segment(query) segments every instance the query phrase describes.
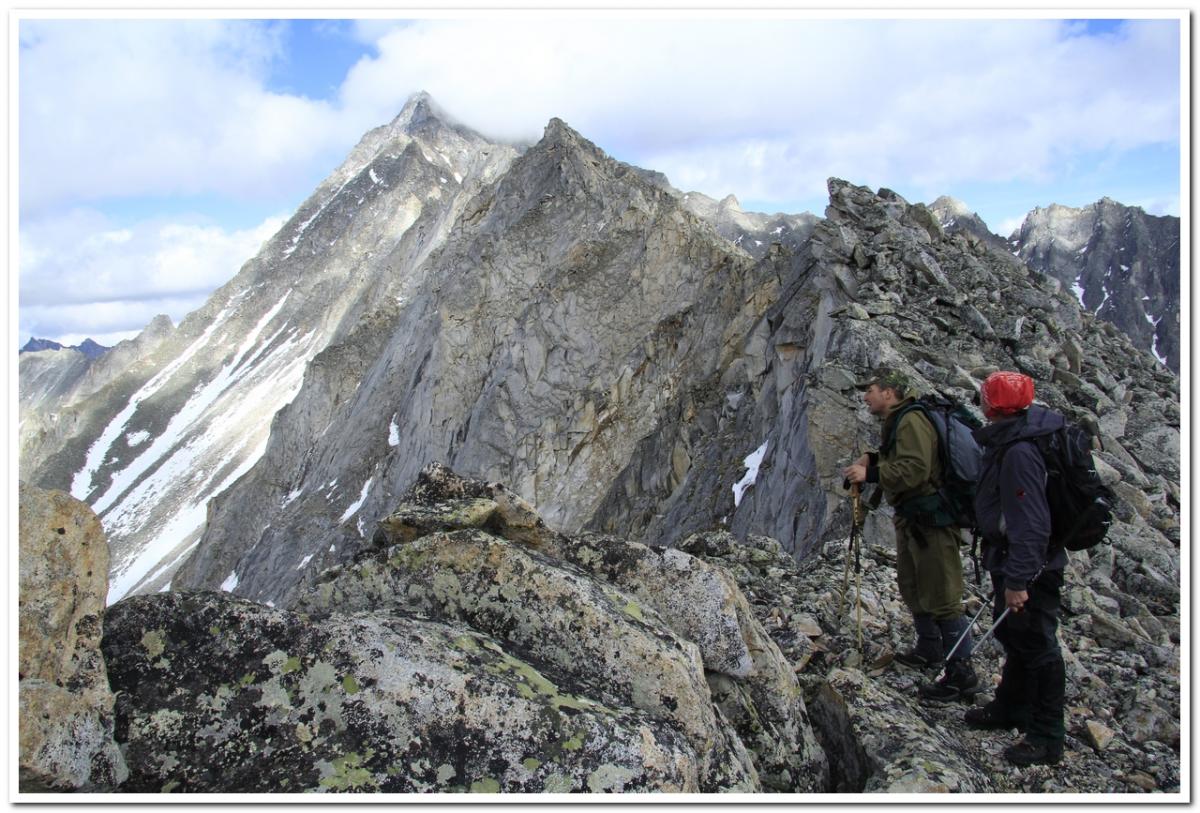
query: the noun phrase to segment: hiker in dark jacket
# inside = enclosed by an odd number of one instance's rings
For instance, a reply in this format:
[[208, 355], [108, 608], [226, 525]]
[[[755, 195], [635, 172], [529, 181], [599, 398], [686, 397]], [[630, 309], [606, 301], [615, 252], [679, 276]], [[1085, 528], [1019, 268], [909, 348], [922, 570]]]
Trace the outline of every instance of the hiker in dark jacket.
[[1006, 656], [995, 698], [985, 706], [969, 709], [964, 718], [969, 727], [985, 729], [1020, 728], [1026, 735], [1022, 742], [1005, 750], [1006, 759], [1017, 765], [1054, 764], [1062, 758], [1064, 737], [1065, 667], [1056, 636], [1066, 555], [1064, 548], [1050, 545], [1051, 517], [1046, 498], [1046, 467], [1041, 453], [1032, 439], [1055, 432], [1066, 424], [1063, 416], [1032, 403], [1034, 392], [1033, 380], [1016, 372], [997, 372], [986, 378], [981, 391], [983, 410], [990, 423], [974, 433], [985, 454], [974, 509], [984, 541], [984, 562], [994, 585], [994, 620], [1008, 607], [1011, 611], [995, 630]]
[[918, 641], [912, 650], [896, 653], [895, 660], [913, 667], [938, 667], [952, 654], [940, 679], [919, 687], [922, 700], [941, 701], [968, 699], [979, 691], [977, 678], [970, 664], [972, 644], [962, 599], [964, 588], [960, 550], [961, 533], [947, 514], [946, 522], [928, 523], [916, 516], [918, 507], [926, 516], [928, 507], [940, 505], [936, 490], [942, 479], [937, 433], [928, 417], [912, 407], [916, 398], [909, 378], [893, 368], [880, 368], [862, 387], [869, 411], [883, 420], [881, 451], [864, 455], [842, 472], [849, 483], [877, 483], [895, 510], [898, 584], [901, 596], [913, 616]]

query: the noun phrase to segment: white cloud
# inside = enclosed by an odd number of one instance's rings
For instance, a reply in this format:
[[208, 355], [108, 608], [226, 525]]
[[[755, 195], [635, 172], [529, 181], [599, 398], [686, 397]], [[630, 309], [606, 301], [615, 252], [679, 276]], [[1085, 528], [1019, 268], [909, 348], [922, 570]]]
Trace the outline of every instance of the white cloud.
[[371, 128], [390, 120], [414, 91], [427, 89], [451, 115], [493, 137], [536, 141], [549, 117], [560, 117], [615, 156], [666, 172], [678, 185], [721, 196], [784, 201], [821, 188], [830, 174], [873, 185], [928, 189], [935, 195], [955, 181], [1045, 180], [1069, 167], [1081, 152], [1125, 150], [1179, 139], [1177, 22], [1127, 22], [1120, 37], [1069, 36], [1069, 24], [1053, 20], [973, 20], [669, 19], [512, 15], [411, 21], [361, 20], [346, 29], [377, 52], [352, 67], [334, 104], [269, 92], [267, 74], [280, 60], [281, 35], [271, 25], [246, 21], [21, 21], [22, 207], [115, 195], [220, 193], [248, 197], [267, 189], [302, 196]]
[[1007, 218], [1000, 222], [998, 226], [993, 228], [993, 232], [998, 235], [1007, 238], [1021, 228], [1027, 214], [1023, 214], [1018, 216]]
[[19, 306], [22, 341], [30, 335], [45, 338], [110, 336], [138, 331], [156, 315], [165, 312], [175, 323], [202, 304], [215, 288], [229, 280], [282, 224], [283, 217], [272, 217], [252, 229], [229, 231], [207, 224], [149, 221], [118, 229], [96, 211], [80, 209], [66, 215], [26, 224], [21, 233]]
[[1170, 196], [1152, 197], [1141, 199], [1134, 199], [1127, 202], [1128, 205], [1141, 207], [1148, 215], [1180, 217], [1180, 196]]
[[1080, 153], [1129, 149], [1178, 140], [1178, 28], [1175, 22], [1129, 22], [1123, 37], [1071, 37], [1060, 21], [916, 20], [501, 20], [429, 20], [388, 32], [377, 41], [378, 57], [360, 61], [343, 86], [342, 105], [386, 118], [413, 90], [427, 89], [447, 110], [477, 129], [495, 137], [537, 139], [546, 120], [557, 115], [617, 157], [666, 172], [676, 185], [718, 196], [733, 192], [744, 198], [786, 201], [822, 188], [828, 175], [839, 175], [861, 183], [938, 190], [956, 181], [1048, 181]]
[[20, 134], [21, 208], [26, 214], [59, 204], [121, 196], [219, 193], [251, 198], [264, 190], [306, 192], [314, 185], [308, 172], [297, 172], [297, 166], [346, 150], [345, 124], [326, 103], [273, 93], [266, 89], [267, 68], [278, 55], [279, 42], [272, 26], [245, 21], [195, 20], [24, 20], [20, 22]]

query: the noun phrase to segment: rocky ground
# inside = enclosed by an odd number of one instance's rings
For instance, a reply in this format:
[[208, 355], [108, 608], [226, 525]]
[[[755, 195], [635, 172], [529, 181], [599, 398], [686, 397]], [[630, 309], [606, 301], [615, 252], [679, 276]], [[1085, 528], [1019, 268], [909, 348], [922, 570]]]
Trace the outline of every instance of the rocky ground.
[[[1085, 577], [1090, 569], [1086, 555], [1073, 554], [1064, 591], [1066, 607], [1059, 634], [1068, 666], [1066, 756], [1060, 765], [1018, 768], [1006, 763], [1002, 751], [1017, 740], [1017, 732], [977, 732], [963, 725], [964, 704], [924, 705], [917, 702], [916, 688], [934, 675], [892, 662], [893, 652], [912, 645], [912, 633], [896, 587], [892, 542], [873, 542], [869, 529], [861, 560], [862, 646], [858, 645], [853, 564], [843, 612], [837, 613], [845, 565], [846, 542], [828, 544], [818, 556], [797, 566], [772, 540], [758, 536], [745, 546], [721, 534], [693, 538], [682, 547], [728, 567], [751, 602], [752, 609], [795, 668], [815, 718], [832, 685], [847, 699], [850, 733], [840, 746], [843, 762], [854, 763], [853, 749], [865, 749], [867, 766], [838, 790], [910, 792], [1087, 793], [1135, 794], [1180, 791], [1180, 677], [1177, 645], [1158, 646], [1129, 632], [1096, 635], [1096, 618], [1087, 608]], [[989, 640], [974, 657], [976, 671], [986, 685], [998, 683], [1002, 654], [998, 644]], [[1091, 560], [1102, 570], [1107, 555], [1102, 546]], [[984, 599], [990, 595], [986, 573], [983, 587], [970, 586]], [[1178, 619], [1167, 636], [1178, 642]], [[831, 736], [827, 730], [820, 736], [829, 751]], [[979, 599], [971, 599], [972, 614], [979, 608]], [[831, 765], [840, 762], [838, 753], [830, 753]]]

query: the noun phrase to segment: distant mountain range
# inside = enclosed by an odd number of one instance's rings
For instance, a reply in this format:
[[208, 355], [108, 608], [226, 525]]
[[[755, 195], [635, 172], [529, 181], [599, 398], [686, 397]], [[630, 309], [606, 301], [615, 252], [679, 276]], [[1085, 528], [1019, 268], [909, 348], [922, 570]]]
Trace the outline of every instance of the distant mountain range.
[[986, 225], [965, 203], [943, 196], [930, 206], [948, 232], [972, 234], [997, 249], [1010, 251], [1034, 270], [1054, 278], [1075, 296], [1083, 309], [1120, 328], [1140, 347], [1176, 373], [1180, 372], [1180, 218], [1149, 215], [1139, 207], [1126, 206], [1106, 197], [1091, 205], [1078, 208], [1055, 205], [1035, 209], [1027, 215], [1019, 229], [1005, 239], [991, 232]]
[[20, 353], [36, 352], [48, 350], [76, 350], [91, 359], [98, 358], [112, 348], [98, 344], [89, 338], [80, 344], [72, 346], [65, 346], [52, 340], [36, 338], [31, 337], [27, 343], [21, 348]]

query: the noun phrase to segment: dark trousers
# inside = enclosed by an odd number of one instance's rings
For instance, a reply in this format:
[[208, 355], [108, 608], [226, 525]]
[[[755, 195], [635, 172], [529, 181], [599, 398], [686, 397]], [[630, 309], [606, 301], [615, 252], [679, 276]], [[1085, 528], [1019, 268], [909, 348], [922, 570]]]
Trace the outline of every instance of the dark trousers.
[[[1045, 571], [1028, 587], [1029, 599], [1020, 613], [1010, 612], [996, 630], [995, 636], [1003, 646], [1006, 656], [999, 685], [996, 690], [995, 703], [1008, 718], [1025, 726], [1026, 735], [1031, 741], [1062, 742], [1065, 736], [1064, 714], [1065, 700], [1065, 667], [1057, 639], [1058, 616], [1061, 608], [1062, 571]], [[1002, 574], [991, 573], [995, 592], [993, 619], [998, 618], [1005, 609], [1004, 582]]]

